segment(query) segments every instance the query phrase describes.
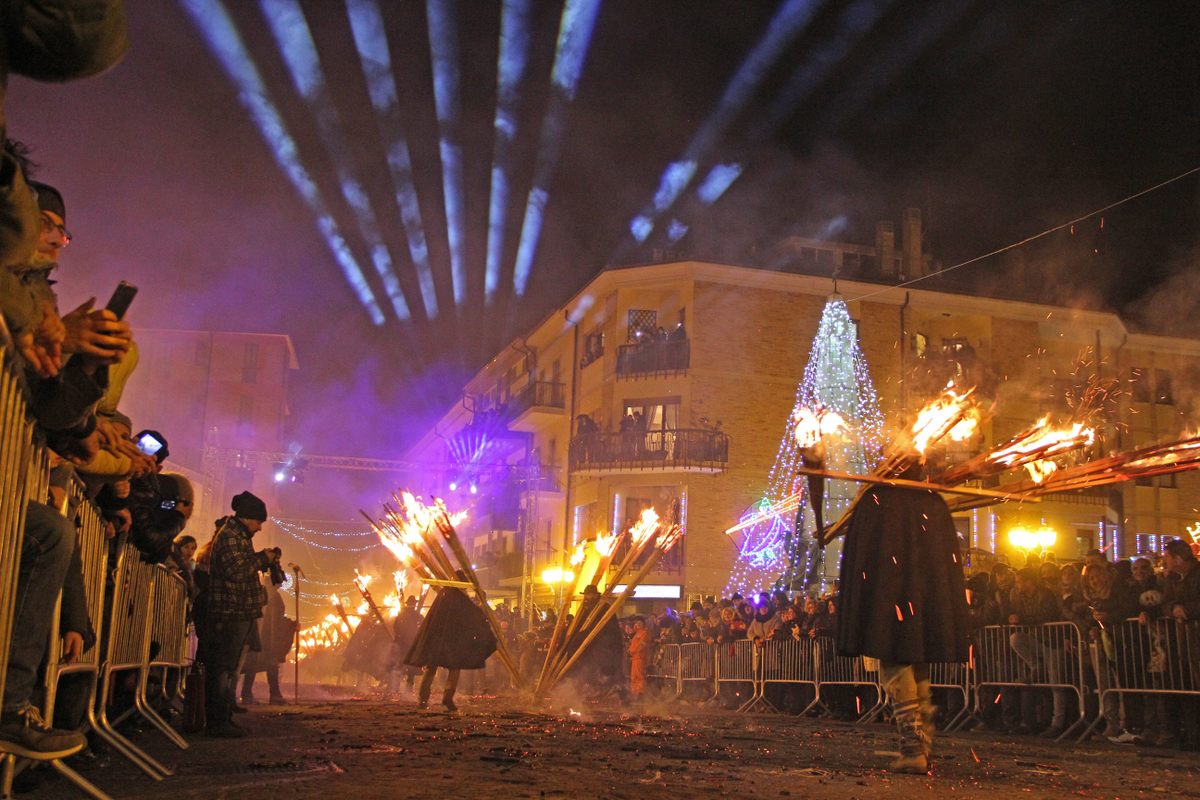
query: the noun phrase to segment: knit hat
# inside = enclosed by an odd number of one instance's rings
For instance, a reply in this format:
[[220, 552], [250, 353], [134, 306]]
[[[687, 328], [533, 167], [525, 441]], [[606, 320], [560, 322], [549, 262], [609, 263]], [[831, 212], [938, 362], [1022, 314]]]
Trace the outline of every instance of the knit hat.
[[61, 193], [54, 187], [40, 182], [30, 181], [29, 186], [35, 190], [40, 211], [47, 211], [56, 214], [64, 223], [66, 222], [65, 203]]
[[232, 498], [231, 506], [236, 516], [249, 520], [266, 521], [268, 515], [265, 503], [255, 495], [246, 490]]

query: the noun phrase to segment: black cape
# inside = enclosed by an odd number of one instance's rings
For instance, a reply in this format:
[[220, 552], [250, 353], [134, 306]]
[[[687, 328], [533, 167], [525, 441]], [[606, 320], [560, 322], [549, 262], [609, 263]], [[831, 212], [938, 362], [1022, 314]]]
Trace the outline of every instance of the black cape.
[[[566, 674], [570, 677], [607, 684], [620, 679], [623, 674], [624, 638], [615, 615], [607, 621], [601, 630], [579, 657], [575, 664]], [[585, 599], [578, 612], [580, 616], [585, 618], [597, 604], [597, 600]], [[572, 649], [581, 645], [585, 636], [577, 632], [568, 643], [568, 649]]]
[[497, 641], [484, 613], [466, 594], [456, 588], [443, 588], [439, 592], [418, 631], [415, 639], [404, 660], [408, 666], [443, 667], [450, 669], [481, 669], [497, 647]]
[[391, 668], [392, 638], [386, 627], [373, 616], [363, 616], [347, 644], [344, 656], [344, 670], [365, 672], [379, 680], [386, 679]]
[[963, 567], [954, 522], [944, 500], [933, 491], [874, 486], [867, 491], [851, 516], [845, 536], [836, 619], [837, 651], [844, 656], [864, 655], [896, 664], [966, 661], [968, 654], [969, 620], [964, 588]]

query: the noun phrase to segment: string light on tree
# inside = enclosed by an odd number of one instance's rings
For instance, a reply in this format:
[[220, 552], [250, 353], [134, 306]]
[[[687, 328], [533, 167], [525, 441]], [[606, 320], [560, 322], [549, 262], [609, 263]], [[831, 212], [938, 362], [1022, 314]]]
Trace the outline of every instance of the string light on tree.
[[[797, 387], [794, 406], [788, 419], [763, 498], [743, 518], [774, 507], [777, 512], [742, 531], [739, 552], [725, 592], [754, 592], [771, 585], [786, 587], [830, 582], [837, 572], [841, 544], [835, 543], [822, 554], [814, 544], [812, 515], [805, 508], [806, 494], [799, 505], [784, 506], [781, 501], [804, 490], [804, 478], [795, 471], [802, 464], [805, 445], [796, 438], [796, 421], [815, 421], [819, 432], [825, 433], [826, 466], [832, 470], [861, 473], [869, 472], [879, 460], [884, 441], [883, 420], [865, 356], [859, 347], [857, 329], [844, 299], [835, 293], [825, 305], [802, 380]], [[824, 495], [825, 520], [837, 519], [848, 506], [857, 488], [843, 481], [830, 481]], [[844, 435], [832, 437], [837, 417], [846, 427]]]

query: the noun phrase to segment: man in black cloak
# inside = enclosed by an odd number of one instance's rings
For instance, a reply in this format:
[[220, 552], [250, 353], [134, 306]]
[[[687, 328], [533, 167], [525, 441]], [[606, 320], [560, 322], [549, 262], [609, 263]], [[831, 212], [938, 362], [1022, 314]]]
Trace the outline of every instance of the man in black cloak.
[[[607, 621], [601, 630], [568, 673], [569, 677], [582, 679], [585, 684], [603, 690], [622, 689], [625, 651], [624, 637], [620, 628], [620, 624], [614, 616]], [[581, 620], [586, 620], [598, 606], [598, 614], [603, 614], [607, 609], [607, 605], [602, 603], [598, 588], [594, 584], [584, 587], [583, 598], [577, 613]], [[568, 652], [581, 643], [586, 636], [578, 630], [567, 646]]]
[[[840, 656], [868, 656], [880, 660], [880, 681], [892, 702], [900, 737], [901, 757], [891, 764], [893, 771], [921, 774], [928, 772], [934, 728], [928, 664], [939, 662], [964, 662], [968, 657], [969, 622], [957, 533], [946, 502], [935, 491], [879, 486], [869, 488], [853, 511], [845, 535], [840, 576], [840, 600], [836, 622], [837, 646]], [[916, 467], [901, 477], [920, 480], [921, 467]]]
[[457, 711], [454, 698], [461, 669], [484, 669], [487, 660], [497, 648], [497, 641], [485, 614], [462, 590], [450, 587], [436, 587], [438, 594], [417, 632], [416, 637], [404, 660], [406, 665], [425, 668], [418, 692], [418, 707], [423, 709], [427, 707], [437, 667], [447, 668], [448, 674], [444, 687], [442, 704], [450, 711]]

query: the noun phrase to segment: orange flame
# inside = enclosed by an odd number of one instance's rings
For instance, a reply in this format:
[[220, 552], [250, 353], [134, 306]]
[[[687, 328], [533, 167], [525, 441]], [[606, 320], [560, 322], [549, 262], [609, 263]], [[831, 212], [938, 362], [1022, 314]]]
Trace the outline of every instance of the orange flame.
[[1046, 459], [1040, 459], [1023, 465], [1028, 472], [1031, 478], [1035, 483], [1041, 483], [1050, 475], [1058, 470], [1058, 466], [1054, 461]]
[[946, 388], [940, 396], [929, 403], [918, 412], [917, 418], [912, 427], [913, 447], [923, 454], [929, 446], [948, 435], [955, 441], [962, 441], [974, 434], [977, 424], [977, 411], [967, 403], [974, 389], [969, 389], [960, 394], [951, 385]]
[[[1050, 428], [1048, 415], [1037, 422], [1028, 435], [995, 452], [992, 457], [998, 464], [1011, 465], [1018, 463], [1024, 458], [1036, 453], [1041, 460], [1077, 447], [1090, 446], [1095, 440], [1095, 430], [1078, 422], [1066, 427]], [[1034, 480], [1040, 480], [1035, 475]]]
[[635, 547], [640, 546], [656, 534], [659, 526], [659, 517], [656, 511], [652, 507], [643, 510], [638, 521], [630, 529], [630, 533], [631, 539]]
[[618, 537], [616, 534], [600, 534], [594, 541], [594, 546], [597, 552], [603, 557], [611, 557], [614, 551]]

